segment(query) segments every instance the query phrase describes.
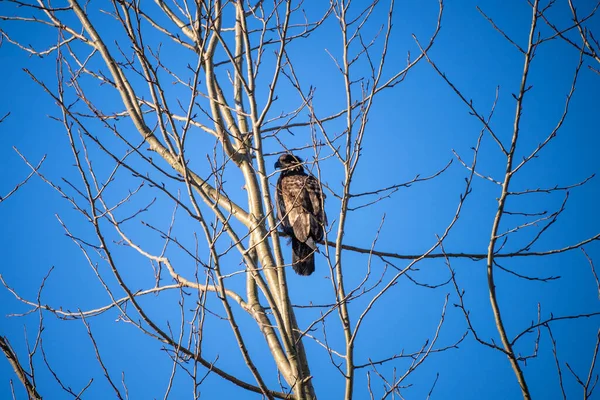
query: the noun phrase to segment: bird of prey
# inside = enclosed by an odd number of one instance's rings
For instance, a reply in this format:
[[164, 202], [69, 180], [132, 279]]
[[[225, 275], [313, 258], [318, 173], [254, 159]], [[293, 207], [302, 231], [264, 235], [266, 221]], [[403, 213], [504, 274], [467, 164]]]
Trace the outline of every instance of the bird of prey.
[[323, 207], [325, 196], [322, 191], [320, 182], [313, 176], [306, 173], [300, 158], [290, 153], [281, 155], [275, 165], [281, 172], [276, 188], [276, 200], [278, 216], [283, 232], [291, 237], [292, 249], [292, 265], [295, 272], [300, 275], [310, 275], [315, 271], [314, 252], [318, 251], [315, 242], [322, 240], [327, 222], [326, 215]]

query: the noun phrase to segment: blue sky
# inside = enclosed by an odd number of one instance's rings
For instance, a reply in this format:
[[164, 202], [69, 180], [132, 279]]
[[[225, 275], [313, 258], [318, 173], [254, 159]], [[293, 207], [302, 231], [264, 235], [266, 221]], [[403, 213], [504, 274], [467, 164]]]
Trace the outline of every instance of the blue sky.
[[[381, 225], [376, 250], [416, 255], [430, 248], [452, 219], [469, 174], [452, 151], [469, 163], [482, 125], [430, 65], [423, 60], [398, 87], [381, 92], [372, 109], [352, 192], [360, 193], [434, 174], [452, 160], [450, 168], [436, 179], [403, 188], [378, 204], [349, 213], [344, 243], [369, 248]], [[71, 310], [88, 310], [109, 304], [110, 299], [78, 248], [66, 235], [57, 217], [76, 235], [94, 241], [93, 230], [65, 199], [35, 176], [17, 194], [0, 204], [1, 277], [24, 298], [35, 300], [42, 278], [54, 267], [42, 294], [42, 303]], [[483, 115], [488, 115], [498, 89], [498, 103], [490, 125], [506, 146], [512, 137], [516, 94], [522, 78], [523, 56], [495, 30], [475, 8], [479, 5], [519, 46], [526, 47], [532, 12], [527, 2], [464, 2], [445, 3], [442, 29], [428, 55]], [[42, 173], [74, 196], [64, 179], [82, 187], [63, 125], [49, 117], [61, 114], [53, 100], [22, 70], [27, 69], [56, 91], [56, 58], [30, 56], [5, 40], [0, 49], [1, 80], [0, 115], [11, 113], [0, 126], [0, 196], [29, 173], [13, 146], [35, 164], [46, 154]], [[580, 249], [552, 256], [503, 258], [500, 266], [530, 277], [561, 276], [549, 282], [523, 280], [502, 271], [496, 271], [497, 293], [509, 337], [513, 337], [536, 320], [540, 303], [542, 318], [600, 312], [597, 287], [589, 265]], [[468, 329], [451, 283], [434, 289], [418, 286], [404, 277], [379, 300], [358, 334], [355, 358], [358, 364], [419, 350], [434, 333], [447, 295], [449, 303], [436, 348], [453, 345]], [[585, 57], [566, 119], [556, 138], [512, 179], [511, 191], [572, 185], [600, 171], [597, 111], [600, 76], [587, 67], [595, 62]], [[425, 399], [439, 373], [432, 398], [485, 399], [519, 398], [520, 392], [506, 356], [478, 343], [470, 332], [457, 348], [433, 354], [408, 378], [404, 398]], [[122, 372], [131, 398], [163, 398], [173, 364], [160, 344], [119, 319], [115, 310], [88, 320], [105, 363], [118, 383]], [[531, 66], [516, 159], [529, 155], [549, 134], [560, 119], [579, 59], [578, 50], [557, 38], [539, 47]], [[114, 395], [99, 366], [82, 321], [63, 321], [44, 313], [44, 348], [52, 369], [76, 392], [94, 378], [87, 398], [108, 398]], [[304, 89], [315, 88], [314, 104], [320, 117], [335, 112], [345, 105], [342, 79], [331, 57], [341, 56], [338, 22], [331, 18], [309, 38], [294, 42], [288, 50]], [[459, 220], [443, 244], [447, 252], [486, 253], [500, 189], [495, 183], [475, 177]], [[599, 233], [600, 217], [597, 206], [600, 184], [597, 176], [583, 186], [571, 189], [564, 212], [530, 251], [545, 251], [572, 245]], [[599, 316], [551, 323], [568, 399], [582, 392], [565, 363], [582, 377], [587, 377], [600, 322]], [[407, 50], [414, 59], [419, 54], [411, 33], [425, 44], [434, 30], [438, 9], [437, 1], [396, 3], [393, 33], [384, 77], [405, 66]], [[491, 311], [484, 262], [452, 257], [451, 264], [477, 333], [486, 340], [500, 342]], [[150, 210], [124, 226], [129, 234], [156, 255], [165, 241], [140, 221], [167, 230], [174, 204], [158, 191], [146, 186], [120, 213], [122, 217], [157, 198]], [[209, 315], [204, 338], [204, 357], [252, 383], [227, 322]], [[534, 398], [562, 398], [549, 332], [542, 328], [537, 357], [522, 367]], [[35, 313], [20, 318], [7, 315], [30, 310], [5, 289], [0, 290], [0, 335], [7, 336], [21, 358], [26, 359], [25, 329], [32, 344], [40, 320]], [[325, 258], [318, 256], [316, 273], [307, 278], [287, 274], [293, 304], [329, 304], [335, 300]], [[342, 398], [344, 380], [318, 342], [305, 340], [316, 392], [322, 398]], [[155, 285], [149, 261], [115, 242], [119, 239], [106, 223], [104, 227], [124, 278], [134, 291]], [[181, 299], [189, 313], [198, 297], [173, 291], [143, 298], [144, 309], [161, 324], [179, 331]], [[260, 332], [242, 310], [234, 307], [254, 360], [270, 388], [278, 389], [276, 369]], [[526, 213], [553, 212], [560, 208], [565, 191], [509, 197], [506, 210]], [[1, 28], [13, 38], [39, 48], [56, 42], [54, 31], [38, 25], [3, 21]], [[502, 181], [506, 162], [493, 139], [485, 134], [479, 152], [478, 171]], [[148, 28], [147, 44], [165, 43], [161, 55], [173, 70], [189, 77], [186, 67], [194, 58]], [[449, 280], [448, 268], [442, 259], [420, 261], [410, 277], [433, 286]], [[205, 156], [213, 154], [214, 137], [193, 130], [187, 146], [199, 155], [190, 161], [201, 175], [210, 172]], [[81, 83], [97, 105], [108, 112], [124, 109], [113, 89], [83, 77]], [[307, 126], [278, 134], [278, 140], [264, 139], [267, 153], [309, 144], [311, 132]], [[211, 374], [199, 388], [204, 398], [237, 398], [250, 395]], [[367, 256], [344, 252], [344, 271], [347, 288], [362, 281], [369, 261]], [[344, 172], [325, 146], [320, 163], [322, 181], [339, 193]], [[67, 398], [37, 355], [35, 362], [38, 389], [47, 398]], [[89, 14], [113, 52], [120, 32], [92, 1]], [[174, 235], [192, 249], [201, 229], [179, 209]], [[296, 108], [301, 100], [283, 78], [270, 116]], [[122, 170], [105, 197], [113, 204], [139, 185], [139, 180]], [[512, 234], [502, 251], [518, 251], [541, 230], [542, 224]], [[120, 155], [126, 149], [101, 123], [89, 120], [87, 128]], [[343, 352], [343, 337], [336, 311], [326, 320], [327, 340], [334, 349]], [[228, 195], [243, 204], [242, 176], [231, 167], [225, 174]], [[114, 162], [90, 142], [88, 147], [97, 173], [106, 178]], [[0, 398], [10, 398], [10, 380], [16, 378], [6, 360], [0, 361]], [[187, 276], [193, 276], [195, 264], [172, 244], [168, 254]], [[560, 1], [547, 14], [558, 26], [567, 27], [571, 17], [566, 2]], [[333, 241], [339, 219], [339, 200], [329, 192], [326, 205]], [[171, 398], [190, 398], [191, 386], [185, 372], [178, 372]], [[376, 368], [387, 379], [404, 372], [411, 360], [400, 359]], [[364, 31], [371, 37], [385, 21], [388, 5], [380, 4]], [[273, 55], [265, 53], [265, 73], [258, 76], [259, 102], [263, 103]], [[299, 308], [296, 317], [304, 328], [320, 316], [321, 308]], [[358, 370], [354, 398], [368, 398], [366, 368]], [[373, 258], [371, 284], [382, 274], [389, 280], [395, 269]], [[350, 303], [351, 320], [354, 324], [372, 296], [368, 294]], [[519, 355], [534, 352], [536, 333], [527, 335], [514, 347]], [[94, 255], [102, 275], [118, 297], [123, 296], [105, 263]], [[505, 216], [500, 233], [530, 221], [531, 217]], [[239, 254], [227, 254], [222, 260], [229, 273], [243, 268]], [[169, 81], [167, 96], [172, 105], [189, 94]], [[131, 123], [124, 119], [116, 124], [136, 145], [140, 141]], [[586, 244], [585, 250], [598, 265], [600, 257], [599, 243]], [[24, 10], [2, 3], [0, 15], [23, 15]], [[371, 371], [375, 398], [383, 395], [383, 382]], [[230, 278], [230, 287], [243, 290], [244, 276]], [[323, 9], [305, 3], [307, 16], [315, 18]], [[326, 125], [333, 134], [344, 130], [344, 120]], [[586, 24], [600, 36], [598, 15]], [[539, 20], [539, 35], [548, 37], [553, 32]], [[584, 16], [592, 5], [582, 1], [577, 12]], [[356, 77], [366, 73], [364, 60], [353, 71]], [[315, 155], [310, 148], [297, 154], [310, 161]], [[389, 260], [402, 269], [409, 263], [405, 260]], [[223, 314], [214, 295], [208, 303]], [[290, 248], [283, 239], [285, 259], [290, 260]], [[17, 399], [26, 395], [15, 381]], [[93, 68], [101, 68], [100, 58], [91, 59]], [[322, 341], [322, 325], [312, 333]], [[266, 158], [270, 173], [276, 156]], [[133, 81], [143, 91], [139, 77]], [[76, 99], [67, 88], [67, 99]], [[133, 164], [145, 168], [138, 158]]]

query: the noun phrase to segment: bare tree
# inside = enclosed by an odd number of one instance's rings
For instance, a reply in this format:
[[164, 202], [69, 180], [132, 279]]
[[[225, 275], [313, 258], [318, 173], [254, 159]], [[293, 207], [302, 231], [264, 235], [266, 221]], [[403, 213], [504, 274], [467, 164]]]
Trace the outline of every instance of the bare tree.
[[[43, 61], [44, 71], [24, 70], [57, 107], [52, 120], [62, 125], [76, 170], [56, 179], [30, 161], [25, 151], [15, 150], [25, 164], [37, 176], [77, 212], [78, 220], [57, 214], [58, 223], [81, 256], [72, 267], [85, 260], [107, 300], [94, 307], [85, 300], [73, 308], [45, 301], [53, 269], [43, 278], [34, 300], [0, 276], [3, 286], [28, 310], [17, 315], [38, 314], [36, 340], [28, 349], [28, 368], [3, 336], [0, 346], [30, 398], [55, 395], [36, 381], [39, 362], [68, 397], [83, 398], [97, 389], [94, 375], [77, 389], [65, 381], [44, 347], [45, 316], [81, 322], [80, 331], [88, 337], [107, 390], [118, 399], [130, 397], [125, 374], [112, 368], [105, 355], [115, 350], [98, 342], [98, 326], [118, 332], [124, 324], [159, 346], [149, 350], [166, 353], [170, 371], [162, 397], [174, 396], [178, 385], [186, 385], [197, 399], [208, 379], [215, 385], [228, 384], [263, 398], [313, 399], [319, 395], [318, 375], [325, 363], [336, 372], [336, 394], [345, 398], [404, 398], [418, 369], [468, 342], [501, 355], [508, 362], [524, 400], [533, 397], [525, 365], [543, 351], [555, 361], [561, 396], [567, 397], [565, 370], [590, 399], [598, 379], [596, 361], [600, 340], [589, 351], [593, 359], [585, 374], [560, 361], [553, 325], [600, 316], [598, 305], [568, 315], [548, 313], [538, 305], [534, 323], [523, 325], [501, 301], [498, 274], [504, 273], [524, 284], [553, 283], [558, 276], [535, 276], [519, 269], [520, 259], [542, 263], [545, 258], [598, 246], [599, 232], [581, 239], [564, 237], [564, 245], [540, 250], [539, 246], [563, 214], [571, 191], [588, 184], [594, 176], [546, 188], [521, 177], [563, 130], [585, 59], [598, 59], [598, 42], [583, 23], [594, 18], [598, 5], [581, 18], [569, 0], [575, 25], [561, 31], [549, 16], [554, 3], [531, 2], [528, 37], [515, 38], [481, 8], [480, 13], [523, 60], [517, 90], [506, 103], [515, 106], [510, 130], [497, 127], [493, 119], [501, 98], [499, 87], [489, 110], [481, 110], [437, 60], [435, 50], [444, 14], [443, 0], [429, 22], [429, 35], [395, 35], [395, 3], [337, 1], [315, 4], [290, 1], [156, 1], [114, 0], [99, 3], [6, 0], [2, 16], [2, 40]], [[401, 87], [416, 66], [431, 69], [479, 125], [469, 154], [457, 149], [449, 160], [430, 160], [429, 169], [403, 181], [390, 169], [383, 187], [362, 184], [360, 171], [369, 168], [363, 150], [377, 133], [369, 129], [377, 99]], [[290, 276], [286, 241], [273, 205], [273, 162], [286, 151], [311, 155], [304, 166], [324, 184], [329, 223], [317, 258], [318, 270], [325, 270], [330, 289], [324, 303], [296, 301], [290, 289], [300, 277]], [[378, 248], [386, 218], [383, 212], [376, 233], [351, 246], [346, 239], [356, 228], [350, 221], [383, 211], [393, 195], [415, 185], [431, 186], [450, 173], [461, 174], [456, 198], [446, 198], [454, 209], [434, 236], [419, 241], [421, 250], [412, 254]], [[560, 36], [578, 51], [563, 106], [553, 126], [533, 148], [524, 136], [522, 119], [529, 101], [531, 72], [537, 52]], [[406, 284], [434, 293], [440, 300], [437, 312], [420, 314], [434, 328], [410, 351], [402, 338], [386, 347], [384, 356], [366, 346], [360, 338], [376, 312], [392, 296], [400, 305], [408, 301], [393, 289]], [[476, 187], [497, 201], [491, 224], [485, 226], [487, 251], [446, 251]], [[323, 104], [304, 67], [312, 38], [326, 37], [336, 32], [338, 48], [327, 48], [337, 79], [339, 104]], [[468, 291], [456, 270], [466, 264], [485, 265], [484, 297], [489, 297], [492, 319], [482, 323]], [[461, 327], [444, 334], [449, 304], [454, 304]], [[531, 211], [520, 199], [542, 194], [552, 199]], [[405, 62], [398, 65], [395, 41], [411, 40]], [[43, 48], [29, 44], [27, 32], [52, 38]], [[420, 275], [434, 262], [444, 266], [446, 276]], [[442, 367], [421, 391], [433, 397]], [[246, 369], [229, 367], [220, 357], [241, 361]], [[484, 157], [492, 158], [498, 167], [481, 166]], [[11, 31], [11, 27], [28, 24], [30, 32]], [[597, 279], [592, 256], [586, 261]], [[493, 144], [494, 157], [484, 147]], [[517, 348], [533, 349], [525, 356]], [[561, 194], [563, 200], [550, 209]]]

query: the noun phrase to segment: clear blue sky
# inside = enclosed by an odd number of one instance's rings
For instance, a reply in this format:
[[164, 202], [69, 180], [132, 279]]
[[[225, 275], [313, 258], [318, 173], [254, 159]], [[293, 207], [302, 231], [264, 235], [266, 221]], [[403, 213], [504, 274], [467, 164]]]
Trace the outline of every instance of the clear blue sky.
[[[470, 162], [481, 124], [429, 64], [421, 61], [398, 86], [382, 93], [372, 109], [353, 192], [369, 191], [432, 174], [454, 159], [452, 166], [437, 179], [404, 188], [375, 205], [349, 214], [345, 243], [369, 248], [385, 214], [376, 249], [411, 255], [428, 250], [452, 219], [468, 174], [451, 151]], [[65, 235], [57, 216], [77, 235], [94, 239], [92, 230], [68, 202], [35, 176], [17, 194], [0, 204], [1, 274], [23, 297], [34, 300], [43, 277], [55, 267], [42, 294], [42, 303], [71, 310], [86, 310], [106, 305], [111, 301], [75, 244]], [[499, 99], [491, 126], [506, 145], [512, 136], [516, 94], [521, 81], [523, 57], [475, 8], [479, 5], [520, 47], [526, 47], [532, 11], [526, 2], [447, 1], [441, 31], [429, 56], [484, 116], [488, 114], [498, 87]], [[0, 126], [0, 196], [30, 172], [13, 149], [13, 145], [34, 163], [47, 156], [41, 172], [74, 196], [62, 178], [81, 184], [63, 126], [47, 116], [58, 116], [61, 110], [22, 69], [27, 68], [56, 91], [55, 57], [32, 57], [5, 40], [0, 49], [1, 81], [0, 114], [12, 113]], [[501, 271], [496, 272], [497, 294], [510, 338], [536, 320], [540, 303], [542, 318], [600, 312], [599, 294], [588, 262], [579, 249], [553, 256], [503, 259], [501, 266], [530, 277], [561, 276], [551, 282], [527, 281]], [[449, 294], [447, 314], [436, 348], [452, 345], [468, 330], [452, 284], [433, 289], [420, 287], [403, 277], [377, 304], [357, 337], [356, 364], [416, 351], [434, 334], [445, 298]], [[600, 67], [585, 57], [567, 118], [555, 139], [511, 181], [511, 191], [572, 185], [600, 171], [598, 116], [600, 76], [587, 67]], [[431, 355], [408, 379], [403, 394], [408, 399], [424, 399], [439, 373], [432, 399], [513, 399], [521, 394], [506, 356], [479, 344], [470, 333], [458, 348]], [[131, 399], [162, 398], [173, 366], [159, 344], [109, 312], [89, 321], [105, 362], [118, 383], [123, 371]], [[516, 160], [520, 160], [544, 140], [559, 121], [579, 58], [578, 50], [557, 38], [538, 48], [530, 72], [531, 89], [526, 95]], [[94, 376], [87, 399], [108, 398], [114, 395], [101, 372], [82, 321], [61, 321], [45, 313], [44, 349], [53, 369], [76, 393]], [[341, 38], [333, 17], [313, 36], [296, 42], [288, 50], [305, 88], [314, 87], [316, 111], [323, 117], [344, 107], [343, 82], [330, 55], [339, 58]], [[545, 251], [577, 243], [600, 232], [600, 180], [598, 176], [583, 186], [570, 189], [565, 211], [530, 251]], [[444, 244], [448, 252], [486, 253], [500, 187], [477, 177], [460, 218]], [[580, 389], [565, 363], [582, 377], [587, 377], [600, 322], [599, 316], [551, 323], [568, 398], [580, 397]], [[414, 59], [419, 53], [411, 34], [425, 44], [436, 26], [437, 0], [397, 3], [385, 77], [404, 66], [408, 50]], [[450, 260], [478, 333], [484, 340], [499, 342], [489, 302], [484, 263], [461, 258]], [[548, 330], [542, 330], [537, 356], [522, 367], [534, 398], [562, 399]], [[205, 333], [204, 357], [218, 360], [217, 366], [252, 382], [227, 323], [212, 317]], [[29, 309], [0, 287], [0, 335], [7, 336], [23, 360], [26, 355], [24, 327], [33, 342], [39, 321], [35, 313], [22, 318], [6, 316]], [[334, 302], [326, 260], [317, 256], [317, 273], [307, 278], [288, 274], [292, 303], [302, 305]], [[305, 341], [317, 394], [323, 399], [341, 399], [344, 381], [319, 343]], [[150, 263], [126, 248], [113, 245], [124, 278], [134, 291], [154, 285]], [[240, 309], [234, 311], [246, 330], [251, 353], [270, 388], [278, 389], [276, 370], [259, 331]], [[180, 294], [175, 291], [144, 299], [146, 310], [165, 328], [167, 320], [178, 333]], [[508, 198], [508, 211], [532, 213], [558, 211], [566, 193], [558, 192]], [[157, 197], [155, 205], [138, 219], [166, 229], [174, 206], [166, 198], [146, 187], [129, 207], [128, 211]], [[37, 48], [56, 42], [53, 31], [37, 25], [2, 21], [0, 27], [12, 37]], [[506, 162], [490, 136], [485, 135], [479, 156], [478, 171], [501, 181]], [[450, 278], [442, 259], [420, 262], [410, 277], [433, 286]], [[204, 398], [246, 398], [249, 394], [211, 374], [200, 388]], [[165, 42], [162, 56], [180, 73], [194, 59], [148, 29], [148, 43]], [[39, 391], [48, 399], [67, 398], [38, 356], [35, 364]], [[353, 288], [364, 276], [369, 258], [349, 252], [344, 254], [347, 287]], [[207, 172], [206, 154], [212, 154], [213, 138], [196, 130], [187, 146], [201, 150], [192, 162], [202, 174]], [[88, 78], [89, 95], [107, 110], [122, 110], [120, 100], [110, 88], [100, 87]], [[155, 253], [159, 253], [164, 240], [137, 222], [128, 225], [129, 233]], [[271, 116], [296, 108], [300, 101], [283, 79]], [[339, 193], [343, 171], [331, 157], [321, 162], [322, 180]], [[540, 231], [542, 224], [519, 231], [508, 240], [503, 251], [517, 251]], [[290, 148], [311, 142], [308, 127], [280, 133], [279, 140]], [[192, 248], [198, 227], [182, 214], [174, 235]], [[115, 202], [140, 183], [124, 172], [106, 197]], [[335, 311], [327, 321], [327, 339], [333, 348], [343, 352], [343, 337]], [[0, 362], [0, 398], [11, 398], [9, 380], [17, 379], [4, 358]], [[571, 17], [565, 1], [560, 0], [548, 14], [558, 26], [567, 27]], [[89, 11], [107, 42], [119, 36], [105, 15]], [[171, 398], [190, 398], [190, 384], [184, 372], [178, 372]], [[403, 358], [376, 369], [388, 378], [403, 373], [411, 361]], [[230, 171], [226, 184], [234, 199], [244, 201], [241, 176]], [[113, 163], [95, 147], [89, 146], [96, 167], [105, 177]], [[365, 33], [372, 36], [386, 19], [387, 4], [377, 8]], [[340, 202], [330, 193], [325, 206], [335, 233]], [[188, 275], [193, 274], [194, 264], [172, 246], [169, 254]], [[90, 122], [90, 130], [118, 150], [120, 144], [98, 123]], [[321, 309], [300, 309], [297, 314], [301, 328], [320, 316]], [[536, 333], [519, 340], [515, 351], [523, 355], [533, 353]], [[365, 369], [358, 370], [355, 399], [368, 398]], [[350, 305], [353, 324], [370, 298], [368, 294]], [[503, 219], [501, 233], [532, 219], [516, 216]], [[600, 242], [584, 246], [591, 258], [600, 265]], [[225, 256], [229, 273], [241, 269], [239, 255]], [[32, 14], [2, 2], [0, 15]], [[374, 258], [372, 283], [383, 272], [385, 264]], [[171, 101], [188, 94], [170, 85], [167, 94]], [[382, 382], [372, 372], [371, 379], [377, 398], [382, 395]], [[600, 14], [586, 23], [600, 37]], [[268, 152], [282, 151], [281, 145], [273, 139], [264, 142]], [[133, 127], [123, 120], [118, 125], [137, 142]], [[307, 15], [314, 17], [322, 10], [307, 1]], [[592, 2], [580, 1], [580, 16], [591, 10]], [[553, 32], [540, 20], [539, 33], [545, 38]], [[343, 130], [342, 121], [327, 125], [332, 133]], [[194, 308], [195, 296], [186, 296], [185, 310]], [[14, 383], [18, 399], [26, 396], [19, 382]], [[230, 280], [233, 288], [243, 286], [243, 276]], [[268, 72], [257, 81], [263, 91], [269, 78]], [[96, 258], [103, 275], [110, 276], [107, 266]], [[315, 155], [307, 149], [298, 155], [310, 160]], [[357, 64], [356, 76], [364, 71], [365, 62]], [[408, 262], [396, 260], [394, 264], [403, 269]], [[324, 339], [320, 325], [313, 335]], [[283, 251], [289, 262], [290, 249], [286, 244]], [[275, 157], [266, 159], [271, 172]], [[91, 1], [90, 11], [100, 5]], [[101, 60], [91, 59], [97, 69]], [[386, 279], [394, 274], [389, 266]]]

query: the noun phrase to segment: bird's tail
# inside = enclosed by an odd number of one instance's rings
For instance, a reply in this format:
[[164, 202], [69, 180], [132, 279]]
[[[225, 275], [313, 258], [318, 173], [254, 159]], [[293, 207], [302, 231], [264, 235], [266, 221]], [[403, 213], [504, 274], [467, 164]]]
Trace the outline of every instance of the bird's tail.
[[306, 276], [312, 274], [315, 270], [314, 254], [315, 250], [308, 245], [292, 237], [292, 265], [294, 270], [297, 274]]

